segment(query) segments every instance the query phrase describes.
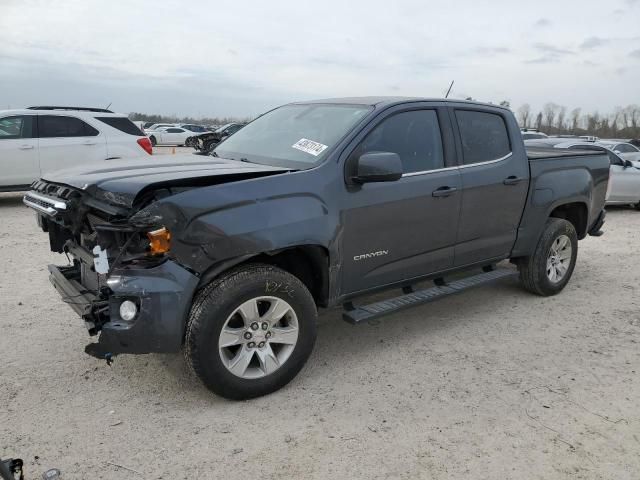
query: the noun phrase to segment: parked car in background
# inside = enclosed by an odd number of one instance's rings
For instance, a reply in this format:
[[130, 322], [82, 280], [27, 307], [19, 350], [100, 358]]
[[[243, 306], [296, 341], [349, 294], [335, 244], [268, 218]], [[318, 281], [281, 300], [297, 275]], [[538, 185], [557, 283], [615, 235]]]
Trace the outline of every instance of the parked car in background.
[[188, 139], [195, 136], [194, 132], [181, 127], [171, 126], [169, 127], [161, 127], [147, 132], [148, 138], [153, 146], [160, 145], [166, 146], [167, 145], [174, 145], [178, 146], [185, 145]]
[[[191, 155], [168, 156], [146, 169], [123, 162], [108, 170], [86, 168], [43, 177], [23, 199], [37, 214], [38, 223], [48, 235], [52, 252], [67, 252], [74, 260], [66, 266], [49, 265], [50, 280], [93, 335], [100, 337], [85, 347], [85, 353], [110, 360], [115, 354], [183, 351], [192, 369], [211, 390], [227, 398], [246, 399], [276, 391], [296, 376], [310, 356], [316, 337], [317, 309], [344, 306], [343, 318], [354, 325], [517, 274], [513, 268], [496, 268], [496, 263], [509, 259], [517, 266], [524, 289], [541, 296], [557, 295], [569, 282], [578, 257], [578, 241], [589, 235], [601, 235], [610, 162], [604, 153], [547, 149], [526, 151], [513, 112], [503, 107], [471, 102], [404, 98], [369, 97], [325, 100], [284, 105], [261, 116], [214, 148], [215, 157], [204, 159]], [[397, 297], [370, 304], [356, 304], [370, 293], [397, 288]], [[436, 285], [423, 290], [419, 282], [432, 279]]]
[[156, 123], [152, 122], [143, 122], [142, 129], [145, 130], [149, 128]]
[[176, 126], [178, 126], [185, 129], [195, 133], [203, 133], [213, 131], [202, 125], [188, 124], [180, 124]]
[[245, 126], [245, 124], [237, 123], [230, 123], [220, 127], [213, 132], [199, 135], [195, 137], [192, 146], [197, 150], [199, 154], [208, 155], [217, 144], [229, 137]]
[[584, 151], [602, 151], [608, 155], [610, 162], [610, 170], [609, 185], [606, 200], [607, 205], [632, 205], [640, 211], [640, 161], [634, 161], [624, 158], [625, 154], [614, 151], [611, 147], [620, 145], [620, 142], [603, 141], [593, 142], [587, 142], [577, 138], [568, 141], [564, 138], [549, 138], [545, 140], [524, 141], [527, 147], [543, 147]]
[[123, 114], [114, 113], [105, 109], [95, 108], [40, 106], [17, 110], [4, 110], [0, 112], [0, 191], [23, 190], [35, 180], [50, 172], [68, 167], [108, 161], [123, 158], [147, 157], [152, 154], [152, 146], [148, 138]]
[[159, 129], [164, 128], [174, 127], [178, 125], [175, 124], [159, 123], [155, 123], [144, 130], [146, 131], [151, 131]]
[[640, 149], [629, 142], [625, 142], [616, 140], [601, 140], [596, 142], [596, 144], [604, 147], [611, 150], [625, 159], [633, 161], [640, 161]]
[[539, 139], [548, 138], [547, 134], [540, 132], [536, 129], [532, 129], [524, 128], [526, 129], [521, 129], [521, 132], [523, 140]]

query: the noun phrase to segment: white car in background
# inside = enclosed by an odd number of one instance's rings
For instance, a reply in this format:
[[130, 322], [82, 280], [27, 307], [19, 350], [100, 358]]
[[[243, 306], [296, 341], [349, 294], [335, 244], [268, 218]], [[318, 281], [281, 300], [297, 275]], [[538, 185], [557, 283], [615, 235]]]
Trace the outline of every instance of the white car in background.
[[164, 127], [158, 128], [152, 131], [147, 131], [147, 135], [150, 141], [153, 146], [160, 145], [164, 146], [171, 145], [181, 146], [186, 144], [188, 139], [202, 133], [196, 133], [181, 127], [171, 126], [169, 127]]
[[0, 191], [18, 191], [26, 189], [31, 183], [49, 172], [75, 166], [93, 163], [107, 162], [112, 159], [146, 157], [152, 155], [152, 146], [148, 138], [123, 114], [117, 114], [105, 109], [91, 108], [42, 106], [16, 110], [0, 110]]
[[633, 161], [640, 161], [640, 149], [633, 145], [629, 143], [615, 140], [600, 140], [594, 143], [604, 147], [618, 154], [621, 158]]
[[545, 139], [524, 141], [527, 147], [535, 147], [556, 148], [576, 150], [591, 150], [606, 151], [610, 161], [610, 175], [606, 201], [606, 205], [632, 205], [640, 211], [640, 161], [634, 161], [623, 157], [624, 153], [615, 152], [606, 141], [586, 141], [578, 137], [572, 138], [550, 137]]

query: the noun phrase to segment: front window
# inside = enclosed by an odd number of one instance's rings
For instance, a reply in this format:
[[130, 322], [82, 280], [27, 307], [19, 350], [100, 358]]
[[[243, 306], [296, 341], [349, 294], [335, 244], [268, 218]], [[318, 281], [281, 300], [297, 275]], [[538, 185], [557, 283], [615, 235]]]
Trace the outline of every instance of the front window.
[[13, 116], [0, 119], [0, 140], [11, 139], [32, 138], [32, 124], [33, 116]]
[[444, 157], [440, 129], [436, 110], [416, 110], [399, 113], [385, 119], [372, 130], [354, 152], [355, 157], [372, 152], [390, 152], [395, 153], [400, 157], [404, 173], [422, 172], [444, 168]]
[[267, 113], [242, 128], [219, 145], [213, 152], [220, 157], [291, 168], [309, 168], [320, 163], [331, 149], [370, 111], [372, 107], [360, 105], [303, 104], [299, 105], [287, 105]]

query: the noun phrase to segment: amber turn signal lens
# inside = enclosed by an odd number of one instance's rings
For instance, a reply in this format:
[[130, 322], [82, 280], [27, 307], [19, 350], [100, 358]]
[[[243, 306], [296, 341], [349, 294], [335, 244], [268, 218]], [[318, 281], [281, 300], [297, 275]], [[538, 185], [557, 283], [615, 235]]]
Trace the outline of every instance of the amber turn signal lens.
[[164, 227], [159, 229], [146, 233], [150, 243], [150, 248], [149, 253], [152, 255], [166, 254], [170, 249], [171, 233]]

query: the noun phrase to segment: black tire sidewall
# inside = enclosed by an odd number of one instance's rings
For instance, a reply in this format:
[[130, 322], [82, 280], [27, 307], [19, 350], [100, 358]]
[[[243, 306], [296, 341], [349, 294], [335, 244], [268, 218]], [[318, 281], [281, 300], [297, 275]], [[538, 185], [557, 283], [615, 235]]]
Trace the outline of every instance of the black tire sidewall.
[[[225, 280], [220, 282], [197, 303], [198, 308], [192, 308], [192, 320], [198, 323], [197, 334], [187, 335], [188, 348], [192, 367], [208, 388], [221, 396], [232, 399], [243, 399], [255, 397], [270, 393], [287, 384], [302, 369], [315, 344], [317, 312], [313, 298], [304, 285], [295, 277], [277, 268], [266, 266], [247, 269], [228, 276]], [[297, 344], [290, 356], [283, 365], [270, 375], [256, 379], [243, 379], [233, 374], [225, 367], [219, 354], [218, 343], [220, 332], [227, 319], [239, 305], [248, 300], [262, 296], [269, 296], [283, 299], [289, 303], [296, 313], [299, 331]]]
[[[562, 219], [550, 219], [536, 250], [534, 259], [538, 286], [541, 291], [546, 295], [553, 295], [561, 291], [567, 284], [571, 278], [576, 264], [578, 249], [578, 243], [577, 234], [573, 225], [569, 221]], [[554, 283], [548, 278], [546, 264], [551, 247], [554, 241], [561, 235], [565, 235], [570, 239], [572, 250], [571, 261], [567, 272], [564, 277], [560, 282]]]

